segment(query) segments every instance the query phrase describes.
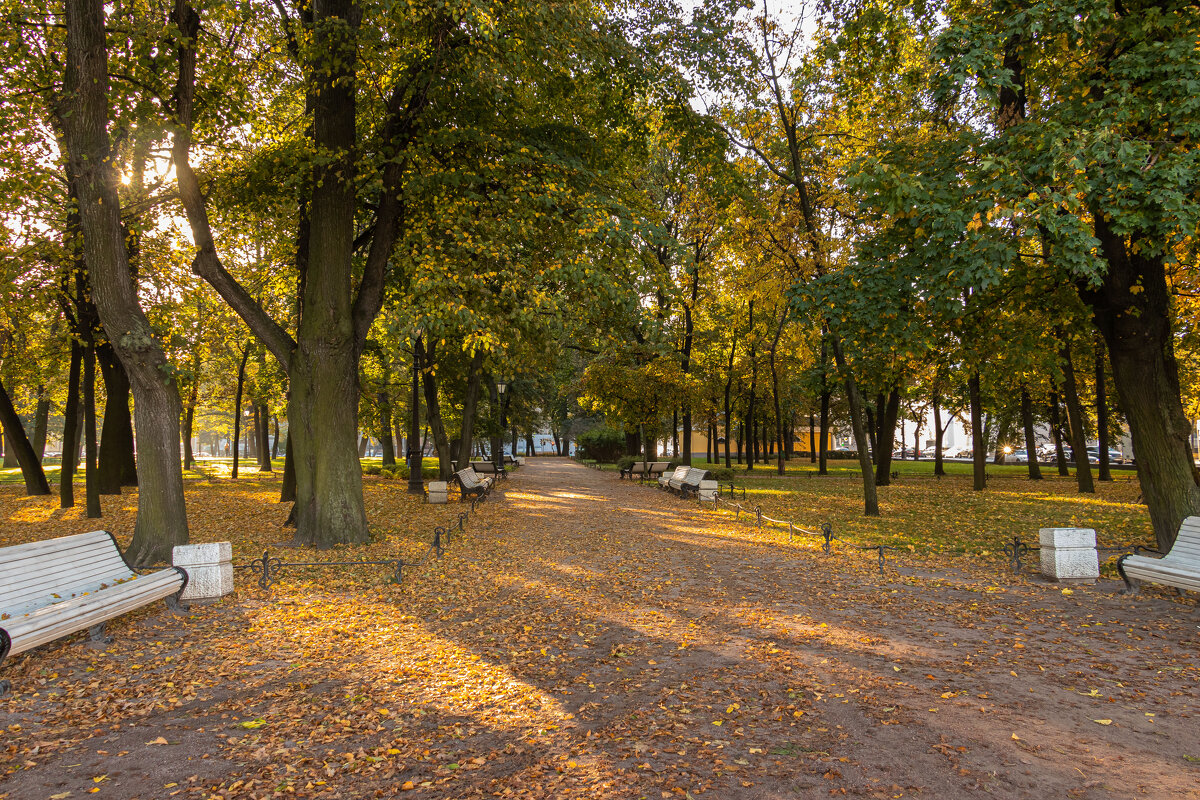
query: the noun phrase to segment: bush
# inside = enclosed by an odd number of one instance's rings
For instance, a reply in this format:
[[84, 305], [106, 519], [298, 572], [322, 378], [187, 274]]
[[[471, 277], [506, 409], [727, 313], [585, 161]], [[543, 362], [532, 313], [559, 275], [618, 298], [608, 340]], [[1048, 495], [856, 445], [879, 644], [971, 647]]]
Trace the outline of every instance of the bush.
[[720, 468], [712, 471], [713, 479], [719, 482], [732, 482], [734, 478], [734, 471], [730, 468]]
[[639, 460], [633, 456], [626, 455], [621, 457], [617, 462], [618, 470], [625, 471], [631, 469], [634, 463], [635, 463]]
[[625, 437], [624, 432], [601, 426], [591, 429], [580, 434], [577, 440], [577, 453], [580, 458], [591, 459], [601, 463], [612, 463], [617, 461], [625, 447]]

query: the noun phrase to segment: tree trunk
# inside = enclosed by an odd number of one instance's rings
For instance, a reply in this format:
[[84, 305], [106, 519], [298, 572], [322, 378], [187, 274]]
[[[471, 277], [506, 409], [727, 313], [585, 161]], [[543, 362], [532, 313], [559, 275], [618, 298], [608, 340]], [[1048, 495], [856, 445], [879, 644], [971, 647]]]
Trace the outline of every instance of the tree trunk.
[[820, 427], [820, 435], [818, 463], [819, 467], [818, 475], [827, 475], [828, 449], [830, 422], [830, 411], [831, 395], [828, 384], [827, 355], [827, 345], [828, 335], [827, 331], [822, 331], [821, 360]]
[[535, 450], [535, 444], [532, 430], [527, 431], [525, 436], [526, 440], [526, 456], [532, 457], [536, 455]]
[[1095, 491], [1086, 444], [1086, 424], [1081, 403], [1079, 397], [1069, 342], [1064, 336], [1062, 343], [1064, 382], [1063, 386], [1071, 431], [1071, 445], [1076, 467], [1078, 489], [1079, 493], [1095, 493]]
[[278, 451], [280, 439], [280, 430], [278, 416], [277, 414], [272, 414], [273, 429], [273, 433], [270, 457], [272, 461], [278, 458]]
[[1113, 231], [1102, 212], [1094, 210], [1091, 218], [1108, 267], [1100, 288], [1080, 290], [1081, 296], [1092, 308], [1097, 326], [1105, 338], [1113, 370], [1113, 383], [1130, 428], [1139, 479], [1160, 550], [1165, 553], [1174, 542], [1183, 518], [1200, 512], [1200, 480], [1188, 441], [1191, 430], [1182, 405], [1178, 369], [1174, 353], [1174, 330], [1171, 318], [1171, 299], [1166, 280], [1166, 265], [1162, 256], [1154, 255], [1156, 249], [1136, 235], [1127, 240]]
[[132, 384], [139, 444], [139, 506], [133, 541], [126, 556], [134, 564], [169, 560], [172, 546], [187, 543], [188, 534], [179, 443], [181, 407], [176, 381], [153, 330], [142, 311], [129, 267], [118, 192], [117, 162], [112, 153], [108, 130], [108, 72], [105, 33], [105, 16], [103, 0], [70, 0], [66, 3], [67, 63], [64, 91], [68, 108], [64, 117], [68, 158], [77, 188], [85, 258], [91, 278], [92, 296], [107, 335]]
[[872, 462], [877, 462], [878, 458], [877, 436], [878, 428], [874, 412], [868, 404], [865, 408], [866, 425], [869, 449], [869, 457]]
[[51, 404], [45, 386], [39, 384], [37, 388], [37, 402], [34, 420], [34, 434], [32, 444], [37, 460], [41, 463], [44, 457], [46, 441], [48, 433], [49, 413]]
[[885, 401], [882, 393], [879, 397], [880, 402], [878, 412], [879, 427], [876, 439], [876, 484], [880, 486], [890, 485], [890, 475], [892, 459], [892, 452], [895, 441], [895, 428], [899, 414], [900, 400], [900, 393], [898, 387], [892, 387]]
[[437, 380], [432, 368], [434, 361], [436, 344], [431, 341], [427, 350], [423, 346], [422, 341], [418, 338], [415, 343], [419, 360], [422, 367], [422, 380], [426, 405], [426, 417], [428, 426], [432, 431], [439, 460], [439, 480], [449, 480], [453, 474], [452, 459], [449, 442], [442, 419], [438, 394]]
[[379, 434], [382, 450], [382, 466], [387, 467], [394, 467], [396, 463], [395, 452], [392, 430], [392, 417], [390, 399], [386, 391], [380, 391], [377, 396], [379, 411]]
[[129, 406], [130, 396], [130, 381], [111, 344], [104, 342], [96, 346], [95, 353], [105, 387], [105, 401], [102, 430], [100, 438], [97, 475], [100, 494], [120, 495], [122, 486], [137, 486], [136, 462], [134, 452], [134, 437]]
[[998, 426], [996, 450], [993, 456], [993, 463], [997, 465], [1002, 465], [1006, 463], [1006, 454], [1004, 451], [1004, 446], [1007, 442], [1010, 435], [1012, 423], [1012, 415], [1006, 411], [999, 417]]
[[772, 381], [772, 393], [775, 416], [775, 426], [777, 450], [777, 474], [784, 475], [785, 469], [783, 443], [783, 420], [781, 404], [779, 396], [779, 383], [776, 359], [778, 345], [788, 317], [788, 307], [785, 303], [785, 309], [781, 314], [771, 345], [769, 359]]
[[[733, 435], [731, 393], [733, 378], [733, 370], [737, 340], [736, 329], [731, 332], [731, 340], [727, 371], [727, 378], [724, 389], [724, 426], [725, 430], [724, 455], [724, 463], [726, 468], [731, 468], [730, 446]], [[740, 452], [739, 459], [740, 464]]]
[[84, 348], [76, 340], [72, 339], [66, 404], [64, 410], [64, 427], [59, 488], [61, 509], [74, 507], [74, 494], [73, 487], [78, 458], [80, 435], [80, 413], [81, 409], [80, 394], [81, 371]]
[[[289, 425], [289, 432], [287, 438], [287, 445], [285, 450], [283, 475], [279, 503], [296, 502], [296, 478], [294, 457]], [[292, 519], [291, 524], [295, 524], [296, 520]]]
[[463, 403], [463, 409], [460, 439], [458, 446], [457, 469], [464, 469], [470, 461], [474, 430], [482, 378], [481, 370], [484, 357], [483, 349], [477, 349], [472, 355], [468, 369], [468, 378]]
[[945, 475], [943, 455], [943, 450], [944, 434], [946, 429], [941, 422], [941, 409], [937, 393], [935, 392], [932, 401], [932, 406], [934, 415], [935, 431], [935, 442], [934, 475], [940, 477]]
[[1038, 460], [1031, 399], [1027, 387], [1023, 384], [1021, 388], [1021, 411], [1027, 458], [1029, 480], [1041, 480], [1042, 477]]
[[982, 492], [986, 487], [986, 438], [983, 426], [983, 416], [980, 378], [980, 374], [976, 371], [971, 374], [968, 383], [970, 403], [973, 449], [973, 490]]
[[[755, 422], [757, 379], [757, 366], [755, 341], [752, 337], [749, 349], [749, 357], [751, 369], [751, 381], [745, 427], [748, 428], [748, 439], [747, 472], [751, 472], [758, 458], [758, 449], [757, 432]], [[753, 335], [754, 325], [754, 302], [752, 298], [748, 303], [748, 329]]]
[[1095, 383], [1098, 449], [1098, 479], [1103, 482], [1112, 482], [1109, 459], [1109, 442], [1107, 400], [1105, 367], [1104, 358], [1104, 346], [1100, 336], [1096, 336], [1095, 345]]
[[87, 518], [100, 518], [102, 514], [97, 472], [97, 444], [95, 390], [95, 347], [89, 343], [84, 359], [83, 370], [85, 448], [85, 482], [86, 514]]
[[238, 479], [240, 456], [239, 446], [241, 431], [242, 407], [246, 363], [251, 346], [248, 342], [244, 347], [238, 370], [235, 398], [233, 410], [233, 433], [231, 442], [233, 458], [231, 477], [234, 480]]
[[3, 424], [8, 444], [6, 451], [11, 450], [18, 461], [26, 489], [27, 495], [50, 495], [50, 489], [42, 466], [33, 447], [28, 439], [19, 416], [4, 386], [0, 382], [0, 424]]
[[864, 424], [862, 403], [857, 384], [848, 368], [839, 337], [831, 331], [830, 339], [836, 366], [843, 376], [850, 410], [852, 429], [858, 454], [858, 459], [863, 483], [864, 505], [864, 516], [879, 516], [878, 499], [871, 462], [867, 450], [867, 435]]
[[193, 369], [192, 378], [184, 413], [182, 437], [184, 459], [183, 464], [183, 470], [191, 470], [195, 464], [192, 444], [194, 420], [194, 414], [198, 401], [199, 371], [198, 366], [199, 360], [197, 357], [193, 363]]
[[258, 425], [258, 448], [259, 472], [273, 472], [273, 467], [271, 459], [270, 444], [269, 413], [267, 406], [263, 403], [256, 405]]
[[1050, 419], [1053, 439], [1055, 446], [1057, 471], [1060, 476], [1068, 476], [1069, 474], [1063, 443], [1060, 403], [1057, 392], [1052, 392], [1050, 398]]

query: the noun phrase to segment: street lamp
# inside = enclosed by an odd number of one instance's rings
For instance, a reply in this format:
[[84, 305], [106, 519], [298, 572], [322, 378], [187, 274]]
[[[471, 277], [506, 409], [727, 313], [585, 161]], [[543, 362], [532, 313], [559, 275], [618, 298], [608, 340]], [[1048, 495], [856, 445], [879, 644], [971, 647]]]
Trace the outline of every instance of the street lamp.
[[499, 400], [500, 412], [500, 418], [499, 422], [500, 434], [494, 441], [497, 446], [493, 447], [494, 452], [495, 468], [497, 479], [504, 468], [503, 453], [503, 448], [504, 430], [506, 423], [504, 410], [504, 399], [505, 393], [508, 387], [508, 380], [501, 378], [496, 381], [496, 387]]

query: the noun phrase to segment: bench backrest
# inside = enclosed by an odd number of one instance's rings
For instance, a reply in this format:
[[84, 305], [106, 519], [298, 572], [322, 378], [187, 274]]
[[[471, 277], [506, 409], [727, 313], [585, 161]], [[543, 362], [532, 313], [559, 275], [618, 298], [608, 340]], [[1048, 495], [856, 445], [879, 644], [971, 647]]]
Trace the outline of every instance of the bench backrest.
[[682, 480], [686, 478], [690, 468], [686, 466], [677, 466], [671, 476], [670, 480]]
[[698, 485], [701, 481], [705, 479], [708, 474], [707, 470], [692, 467], [688, 469], [687, 477], [684, 479], [684, 483], [691, 485]]
[[468, 467], [455, 473], [461, 484], [467, 488], [474, 488], [481, 485], [477, 474], [473, 468]]
[[37, 542], [0, 548], [0, 613], [15, 616], [27, 613], [32, 610], [135, 578], [136, 574], [127, 565], [113, 537], [106, 531], [95, 531]]
[[1180, 560], [1195, 564], [1200, 564], [1200, 516], [1189, 516], [1182, 522], [1175, 542], [1167, 556], [1173, 560]]
[[469, 463], [469, 468], [477, 474], [491, 474], [495, 472], [495, 466], [492, 462], [484, 461], [473, 461]]

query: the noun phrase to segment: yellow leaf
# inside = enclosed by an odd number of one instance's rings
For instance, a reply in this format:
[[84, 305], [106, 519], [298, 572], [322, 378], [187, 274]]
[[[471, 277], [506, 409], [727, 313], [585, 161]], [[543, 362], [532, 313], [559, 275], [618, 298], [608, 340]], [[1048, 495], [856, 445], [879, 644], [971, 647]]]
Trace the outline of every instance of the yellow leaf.
[[146, 743], [147, 746], [158, 745], [167, 745], [169, 744], [168, 740], [164, 737], [160, 736]]
[[402, 784], [401, 789], [403, 791], [409, 791], [415, 788], [413, 781], [407, 781]]
[[1102, 725], [1111, 725], [1114, 720], [1108, 719], [1097, 719], [1092, 721]]

